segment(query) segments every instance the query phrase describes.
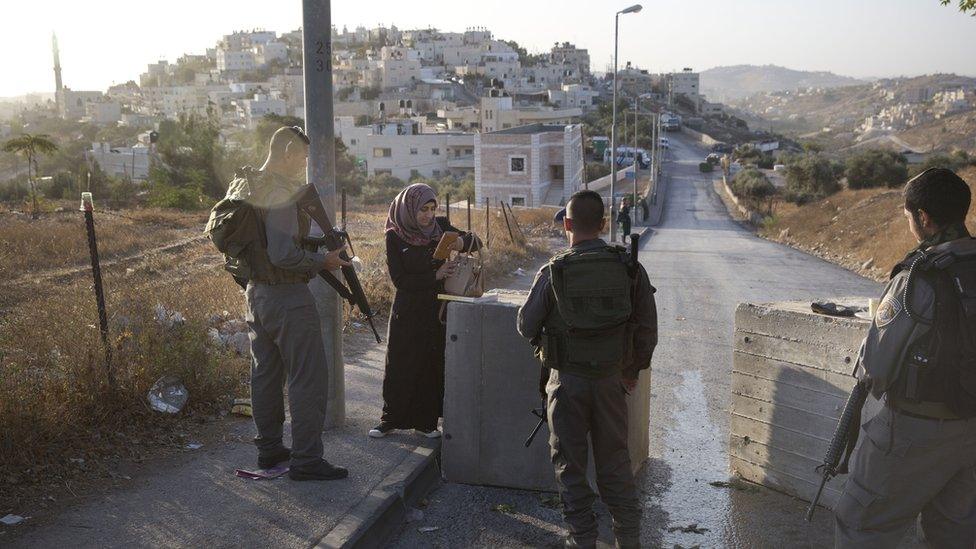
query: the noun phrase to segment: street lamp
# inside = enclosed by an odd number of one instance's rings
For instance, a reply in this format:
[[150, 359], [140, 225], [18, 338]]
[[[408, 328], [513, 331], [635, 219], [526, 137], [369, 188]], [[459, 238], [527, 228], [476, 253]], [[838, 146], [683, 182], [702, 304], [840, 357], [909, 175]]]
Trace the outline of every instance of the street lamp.
[[611, 163], [612, 161], [610, 188], [610, 241], [616, 241], [615, 200], [615, 185], [617, 174], [617, 153], [616, 130], [617, 108], [617, 96], [618, 86], [617, 82], [618, 62], [619, 28], [619, 15], [639, 12], [642, 8], [641, 4], [636, 4], [615, 13], [615, 19], [614, 72], [613, 77], [611, 145]]

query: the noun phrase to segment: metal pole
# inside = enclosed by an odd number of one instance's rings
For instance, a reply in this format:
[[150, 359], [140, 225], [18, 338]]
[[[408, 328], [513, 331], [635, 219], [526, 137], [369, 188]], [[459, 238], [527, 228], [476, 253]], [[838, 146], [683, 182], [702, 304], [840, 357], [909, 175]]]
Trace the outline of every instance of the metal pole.
[[635, 98], [634, 107], [634, 112], [635, 116], [634, 121], [634, 160], [633, 164], [634, 170], [633, 196], [632, 201], [631, 208], [635, 222], [637, 217], [637, 200], [638, 178], [638, 172], [637, 139], [639, 123], [638, 108], [639, 102], [639, 98]]
[[[331, 0], [303, 0], [303, 55], [306, 129], [310, 140], [307, 175], [308, 181], [314, 185], [330, 218], [334, 220], [336, 195], [332, 68], [331, 19]], [[326, 427], [342, 426], [345, 416], [344, 370], [341, 333], [342, 319], [341, 301], [335, 291], [319, 277], [314, 277], [310, 285], [320, 317], [321, 332], [326, 354], [330, 359], [328, 365], [328, 404], [326, 418]]]
[[485, 242], [487, 246], [490, 246], [490, 198], [485, 196], [485, 207], [486, 211], [485, 218]]
[[111, 387], [115, 386], [114, 374], [112, 368], [112, 350], [108, 338], [108, 331], [107, 314], [105, 302], [103, 284], [101, 275], [99, 257], [93, 215], [93, 201], [91, 192], [83, 192], [82, 196], [81, 209], [84, 213], [93, 277], [93, 284], [98, 312], [100, 333], [105, 355], [105, 366], [107, 379]]
[[472, 217], [471, 200], [469, 196], [466, 203], [467, 209], [467, 228], [468, 232], [471, 232], [472, 226]]
[[614, 61], [612, 105], [611, 148], [611, 164], [610, 199], [610, 242], [616, 241], [615, 202], [614, 198], [615, 184], [617, 175], [616, 126], [617, 96], [618, 88], [617, 78], [618, 66], [618, 44], [619, 22], [619, 12], [615, 16], [614, 53]]
[[451, 195], [448, 191], [448, 193], [446, 193], [446, 201], [445, 205], [446, 211], [446, 219], [449, 224], [450, 222], [450, 214], [451, 206], [450, 199]]

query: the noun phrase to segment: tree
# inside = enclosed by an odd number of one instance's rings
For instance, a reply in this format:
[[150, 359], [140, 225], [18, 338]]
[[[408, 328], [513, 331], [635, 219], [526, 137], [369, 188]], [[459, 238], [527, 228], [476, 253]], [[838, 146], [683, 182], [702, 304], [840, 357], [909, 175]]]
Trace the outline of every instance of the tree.
[[[976, 0], [958, 0], [958, 6], [960, 11], [964, 13], [968, 13], [973, 12], [970, 14], [976, 18]], [[943, 6], [947, 6], [952, 4], [952, 0], [940, 0], [940, 2]]]
[[828, 196], [838, 191], [840, 186], [836, 178], [834, 167], [828, 159], [818, 154], [808, 153], [793, 160], [786, 168], [786, 193], [788, 198], [797, 203], [803, 203]]
[[31, 171], [33, 166], [36, 177], [37, 160], [38, 156], [55, 152], [59, 148], [49, 136], [43, 134], [33, 135], [25, 133], [6, 142], [3, 147], [3, 151], [23, 155], [27, 162], [27, 176], [31, 191], [32, 204], [31, 219], [38, 219], [38, 208], [36, 183]]
[[738, 196], [745, 199], [756, 207], [765, 206], [766, 213], [771, 213], [773, 203], [777, 193], [777, 189], [762, 172], [754, 168], [746, 168], [737, 174], [732, 181], [731, 186], [732, 191]]
[[901, 154], [892, 151], [868, 150], [852, 156], [847, 159], [844, 175], [846, 176], [849, 188], [854, 189], [881, 187], [895, 187], [905, 182], [908, 176], [907, 159]]

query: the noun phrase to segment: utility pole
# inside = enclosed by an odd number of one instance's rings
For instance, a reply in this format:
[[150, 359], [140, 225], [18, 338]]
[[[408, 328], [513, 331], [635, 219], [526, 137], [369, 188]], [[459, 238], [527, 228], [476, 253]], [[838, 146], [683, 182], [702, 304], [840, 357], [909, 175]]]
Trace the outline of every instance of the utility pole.
[[[331, 0], [303, 0], [303, 58], [306, 131], [310, 139], [307, 175], [308, 181], [314, 185], [331, 220], [335, 220], [336, 191], [331, 32]], [[344, 371], [341, 331], [342, 321], [342, 304], [337, 293], [319, 277], [314, 277], [309, 285], [320, 317], [321, 334], [328, 361], [328, 405], [326, 419], [326, 427], [342, 426], [345, 417]], [[320, 227], [326, 231], [330, 227]]]
[[618, 86], [617, 82], [618, 62], [619, 38], [619, 15], [639, 12], [642, 8], [641, 4], [636, 4], [615, 13], [615, 18], [613, 80], [611, 143], [610, 145], [612, 166], [611, 170], [610, 193], [610, 240], [615, 242], [616, 231], [615, 216], [615, 200], [614, 196], [617, 170], [617, 149], [617, 137], [616, 130], [617, 108], [617, 98]]
[[638, 111], [639, 107], [639, 95], [634, 101], [634, 156], [633, 168], [634, 172], [633, 195], [631, 207], [635, 222], [636, 220], [637, 203], [638, 181], [638, 152], [637, 154], [639, 119]]

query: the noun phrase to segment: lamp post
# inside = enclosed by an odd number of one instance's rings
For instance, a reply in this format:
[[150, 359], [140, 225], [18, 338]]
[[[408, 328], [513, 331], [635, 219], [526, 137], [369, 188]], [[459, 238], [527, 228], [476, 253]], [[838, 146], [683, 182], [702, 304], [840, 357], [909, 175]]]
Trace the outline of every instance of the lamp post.
[[641, 4], [636, 4], [615, 13], [614, 63], [612, 104], [611, 151], [611, 163], [612, 161], [610, 188], [610, 241], [616, 241], [615, 200], [615, 185], [617, 174], [617, 151], [616, 130], [617, 108], [617, 96], [618, 86], [617, 82], [618, 62], [619, 30], [619, 15], [639, 12], [642, 8]]

